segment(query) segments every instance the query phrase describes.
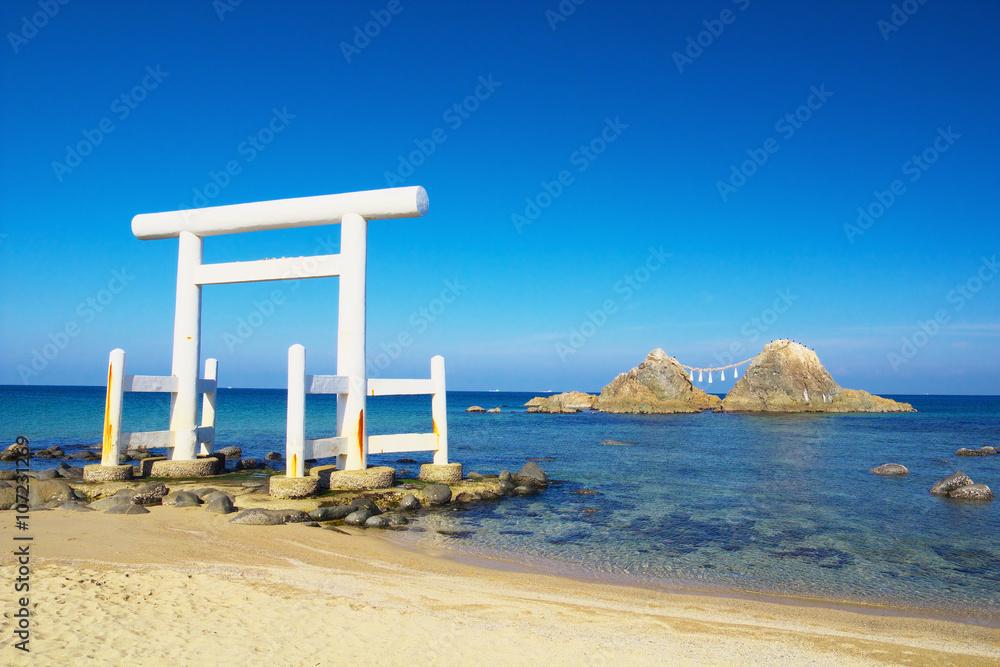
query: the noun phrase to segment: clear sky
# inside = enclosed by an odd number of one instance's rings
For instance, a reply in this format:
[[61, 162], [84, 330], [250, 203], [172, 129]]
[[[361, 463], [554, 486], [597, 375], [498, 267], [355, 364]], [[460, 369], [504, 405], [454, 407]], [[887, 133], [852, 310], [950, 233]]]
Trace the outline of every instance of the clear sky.
[[[889, 1], [525, 2], [183, 0], [171, 1], [4, 0], [0, 5], [2, 88], [0, 172], [0, 384], [104, 384], [109, 350], [125, 348], [130, 373], [169, 374], [177, 240], [138, 241], [130, 232], [131, 217], [139, 213], [411, 185], [425, 186], [431, 203], [425, 218], [371, 222], [369, 231], [368, 350], [382, 377], [426, 377], [432, 354], [445, 355], [450, 389], [597, 390], [659, 346], [685, 364], [708, 367], [753, 356], [772, 338], [788, 337], [812, 347], [842, 386], [884, 393], [1000, 393], [1000, 276], [998, 79], [1000, 7], [997, 2]], [[218, 358], [223, 386], [284, 386], [288, 345], [305, 344], [312, 373], [335, 372], [336, 278], [204, 288], [202, 356]], [[205, 260], [215, 262], [336, 252], [339, 226], [206, 238]]]

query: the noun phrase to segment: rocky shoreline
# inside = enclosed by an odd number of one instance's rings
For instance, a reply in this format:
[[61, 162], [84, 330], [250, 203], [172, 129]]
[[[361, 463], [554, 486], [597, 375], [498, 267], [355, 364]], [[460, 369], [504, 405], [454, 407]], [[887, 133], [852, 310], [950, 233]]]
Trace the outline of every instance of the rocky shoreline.
[[[269, 493], [269, 480], [280, 472], [253, 459], [246, 465], [241, 465], [245, 458], [229, 459], [233, 467], [209, 477], [160, 479], [148, 477], [148, 466], [136, 466], [136, 481], [83, 482], [83, 469], [63, 461], [53, 467], [35, 471], [0, 471], [0, 510], [15, 510], [20, 506], [29, 512], [46, 511], [102, 512], [108, 514], [148, 515], [150, 505], [200, 508], [204, 511], [221, 514], [232, 514], [231, 523], [258, 525], [301, 523], [331, 529], [343, 524], [367, 528], [404, 529], [420, 510], [430, 511], [449, 505], [501, 500], [506, 497], [535, 495], [550, 485], [547, 475], [535, 461], [529, 461], [518, 471], [481, 474], [474, 471], [455, 482], [402, 478], [397, 484], [392, 467], [392, 486], [384, 488], [339, 488], [335, 476], [327, 474], [325, 488], [310, 498], [278, 498]], [[24, 445], [13, 445], [3, 451], [23, 455]], [[319, 466], [313, 471], [318, 475], [329, 471], [327, 466]], [[37, 452], [46, 456], [56, 456], [50, 449]], [[239, 448], [229, 448], [229, 455], [238, 455]], [[401, 459], [398, 463], [416, 463], [409, 459]], [[410, 474], [410, 470], [401, 467], [399, 473]], [[138, 479], [144, 470], [147, 474], [144, 479]]]

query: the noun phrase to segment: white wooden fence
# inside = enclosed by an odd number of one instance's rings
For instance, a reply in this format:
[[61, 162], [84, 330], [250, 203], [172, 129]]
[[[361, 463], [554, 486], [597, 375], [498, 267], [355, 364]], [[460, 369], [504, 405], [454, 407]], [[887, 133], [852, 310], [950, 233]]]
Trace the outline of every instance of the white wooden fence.
[[[337, 456], [339, 469], [349, 469], [346, 464], [352, 453], [361, 459], [360, 469], [366, 467], [368, 453], [387, 453], [421, 451], [434, 451], [434, 463], [448, 463], [445, 368], [443, 356], [436, 356], [431, 359], [431, 379], [390, 379], [355, 377], [335, 375], [306, 375], [306, 349], [297, 343], [288, 349], [288, 387], [286, 437], [286, 477], [304, 476], [304, 460]], [[368, 396], [430, 394], [432, 398], [432, 433], [423, 433], [368, 436], [364, 423], [359, 424], [352, 438], [341, 436], [310, 439], [305, 438], [305, 397], [309, 394], [338, 394], [338, 399], [353, 392]], [[337, 433], [344, 433], [343, 421], [338, 408]], [[365, 406], [358, 417], [363, 423]]]
[[[121, 424], [124, 393], [137, 392], [175, 393], [177, 389], [177, 378], [173, 376], [124, 375], [126, 355], [123, 349], [115, 349], [110, 353], [109, 362], [101, 466], [118, 466], [122, 449], [173, 447], [175, 435], [173, 431], [121, 432]], [[215, 413], [218, 365], [216, 359], [206, 359], [204, 378], [197, 380], [196, 391], [203, 396], [201, 425], [195, 428], [195, 439], [201, 446], [201, 454], [208, 454], [212, 452], [215, 435]]]

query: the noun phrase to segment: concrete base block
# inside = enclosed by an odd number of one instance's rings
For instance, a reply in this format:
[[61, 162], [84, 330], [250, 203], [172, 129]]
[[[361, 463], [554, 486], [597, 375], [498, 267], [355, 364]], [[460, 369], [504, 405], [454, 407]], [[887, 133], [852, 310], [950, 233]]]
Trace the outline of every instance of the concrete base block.
[[204, 455], [199, 455], [198, 458], [214, 458], [218, 460], [216, 467], [216, 474], [221, 474], [225, 472], [226, 464], [226, 455], [223, 453], [216, 453], [218, 452]]
[[387, 488], [393, 487], [395, 483], [395, 470], [390, 467], [372, 467], [365, 470], [340, 470], [332, 471], [329, 475], [329, 487], [333, 490], [361, 490]]
[[320, 485], [320, 478], [317, 476], [294, 477], [290, 478], [283, 475], [275, 475], [270, 477], [269, 484], [269, 495], [276, 498], [289, 499], [305, 498], [313, 496], [319, 491]]
[[[149, 476], [154, 477], [180, 478], [185, 477], [202, 477], [214, 475], [219, 460], [215, 458], [201, 458], [192, 460], [160, 460], [152, 463]], [[141, 463], [146, 463], [147, 459]]]
[[144, 478], [150, 476], [153, 464], [159, 461], [164, 461], [168, 460], [166, 456], [156, 456], [154, 457], [150, 457], [143, 459], [139, 462], [140, 472], [140, 476]]
[[309, 476], [318, 477], [320, 481], [320, 490], [329, 490], [330, 475], [338, 469], [336, 465], [324, 465], [322, 466], [314, 466], [308, 471]]
[[132, 465], [105, 466], [98, 464], [84, 466], [83, 477], [83, 482], [102, 482], [123, 481], [133, 479], [134, 469]]
[[420, 469], [419, 478], [422, 481], [446, 484], [460, 482], [463, 477], [462, 463], [450, 463], [441, 465], [433, 464], [423, 464]]

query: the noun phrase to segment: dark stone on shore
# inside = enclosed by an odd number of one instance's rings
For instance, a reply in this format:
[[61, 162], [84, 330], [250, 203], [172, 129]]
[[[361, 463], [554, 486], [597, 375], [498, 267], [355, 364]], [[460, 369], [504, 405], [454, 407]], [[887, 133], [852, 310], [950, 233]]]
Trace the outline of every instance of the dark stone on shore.
[[236, 470], [251, 470], [263, 468], [264, 464], [256, 458], [248, 458], [239, 460], [235, 463], [234, 468]]
[[227, 459], [240, 459], [242, 456], [242, 451], [240, 447], [236, 446], [228, 446], [223, 448], [216, 450], [216, 453], [220, 453], [224, 455]]
[[35, 480], [47, 480], [59, 478], [60, 476], [55, 468], [49, 468], [38, 471], [35, 476]]
[[499, 479], [502, 481], [511, 481], [512, 476], [510, 472], [507, 470], [502, 470], [499, 475]]
[[466, 503], [478, 501], [482, 499], [482, 497], [479, 493], [463, 491], [459, 493], [454, 497], [453, 502]]
[[213, 493], [217, 493], [220, 491], [218, 489], [211, 487], [203, 487], [205, 488], [200, 488], [193, 491], [196, 496], [203, 501], [205, 500], [206, 496]]
[[97, 460], [101, 458], [101, 457], [93, 452], [87, 451], [80, 451], [65, 457], [69, 459], [80, 460]]
[[495, 473], [486, 473], [481, 476], [485, 479], [498, 479], [499, 475]]
[[869, 470], [868, 472], [879, 475], [888, 476], [896, 476], [909, 474], [909, 470], [903, 465], [894, 463], [888, 463]]
[[358, 509], [348, 505], [339, 505], [341, 506], [321, 507], [309, 512], [309, 516], [316, 521], [322, 522], [340, 520]]
[[146, 458], [151, 457], [155, 455], [147, 450], [142, 450], [130, 449], [125, 452], [127, 457], [133, 460], [140, 461]]
[[118, 491], [113, 495], [116, 497], [124, 497], [128, 500], [131, 501], [131, 496], [135, 493], [135, 489], [127, 488], [123, 488]]
[[419, 510], [422, 506], [418, 499], [412, 494], [405, 494], [399, 504], [400, 509], [407, 510]]
[[55, 467], [60, 476], [67, 479], [82, 480], [83, 478], [83, 468], [73, 466], [65, 463], [61, 463]]
[[954, 490], [964, 486], [973, 484], [973, 481], [961, 471], [958, 471], [940, 480], [931, 488], [929, 492], [934, 495], [947, 495]]
[[217, 492], [212, 494], [208, 494], [205, 498], [205, 510], [209, 512], [224, 514], [232, 513], [236, 511], [233, 500], [229, 495], [221, 492]]
[[360, 497], [353, 499], [350, 505], [354, 510], [367, 509], [372, 516], [381, 514], [381, 512], [374, 500], [367, 498]]
[[169, 489], [161, 482], [152, 482], [143, 485], [134, 490], [130, 497], [133, 503], [142, 505], [155, 504], [161, 504], [162, 498], [168, 495]]
[[503, 494], [488, 489], [484, 489], [481, 493], [481, 499], [485, 501], [497, 500], [503, 497]]
[[233, 523], [248, 525], [278, 525], [286, 523], [294, 523], [305, 522], [310, 520], [309, 516], [304, 512], [299, 510], [289, 510], [273, 509], [253, 508], [242, 511], [229, 521]]
[[506, 480], [501, 479], [500, 484], [500, 489], [502, 493], [507, 494], [511, 493], [515, 489], [517, 485], [508, 479]]
[[397, 462], [395, 463], [414, 464], [418, 463], [417, 461], [409, 458], [402, 458], [395, 461]]
[[90, 507], [96, 510], [104, 510], [121, 505], [126, 505], [131, 504], [129, 497], [116, 495], [96, 500], [90, 503]]
[[33, 483], [29, 485], [28, 500], [28, 505], [42, 505], [54, 501], [62, 502], [80, 499], [75, 491], [67, 482], [57, 479], [51, 479]]
[[94, 509], [85, 504], [78, 501], [66, 501], [54, 509], [61, 511], [71, 511], [86, 512], [95, 511]]
[[447, 485], [439, 484], [432, 484], [424, 488], [424, 494], [430, 504], [444, 504], [449, 502], [452, 496], [452, 491]]
[[981, 484], [974, 483], [959, 487], [948, 493], [948, 497], [954, 499], [967, 500], [988, 501], [994, 499], [994, 495], [988, 486]]
[[365, 528], [385, 528], [390, 525], [389, 521], [384, 515], [370, 516], [364, 523]]
[[265, 461], [283, 461], [283, 455], [279, 452], [275, 451], [271, 451], [266, 454], [264, 458]]
[[202, 501], [195, 493], [188, 491], [179, 491], [171, 493], [164, 497], [161, 501], [163, 505], [173, 505], [177, 507], [196, 507], [200, 505]]
[[129, 503], [115, 506], [108, 509], [103, 513], [110, 514], [126, 514], [130, 515], [137, 514], [147, 514], [151, 512], [141, 505]]
[[319, 523], [315, 521], [307, 521], [302, 523], [303, 526], [310, 527], [321, 527], [320, 523]]
[[18, 503], [16, 489], [13, 487], [0, 489], [0, 510], [7, 510], [15, 508]]
[[344, 518], [344, 523], [351, 525], [360, 526], [364, 525], [367, 520], [373, 516], [367, 508], [354, 510]]
[[512, 476], [512, 481], [519, 485], [523, 485], [530, 482], [538, 486], [546, 486], [548, 483], [548, 478], [544, 471], [534, 461], [529, 461], [520, 471]]
[[466, 475], [466, 479], [471, 480], [478, 480], [483, 478], [483, 475], [475, 471], [471, 471]]

